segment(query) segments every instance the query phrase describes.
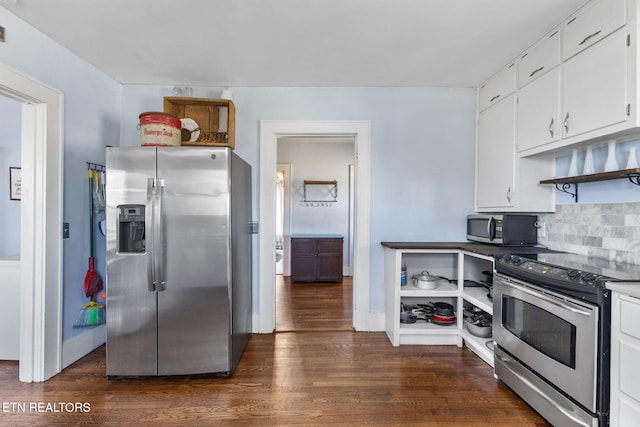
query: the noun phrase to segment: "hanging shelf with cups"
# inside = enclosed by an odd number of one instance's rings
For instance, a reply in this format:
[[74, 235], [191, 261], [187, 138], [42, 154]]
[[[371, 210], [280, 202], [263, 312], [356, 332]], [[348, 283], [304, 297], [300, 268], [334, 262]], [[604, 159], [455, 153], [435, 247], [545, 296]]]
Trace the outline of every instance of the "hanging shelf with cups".
[[[561, 178], [557, 178], [540, 181], [540, 184], [555, 184], [557, 190], [571, 195], [577, 204], [579, 183], [613, 180], [627, 178], [633, 184], [640, 186], [640, 168], [638, 165], [635, 146], [630, 148], [626, 165], [624, 169], [620, 169], [616, 156], [616, 140], [611, 140], [607, 142], [608, 150], [603, 172], [594, 173], [592, 146], [587, 147], [585, 154], [585, 162], [581, 176], [577, 171], [577, 149], [573, 149], [569, 169], [569, 176]], [[574, 191], [570, 191], [573, 186]]]
[[[540, 181], [540, 184], [554, 184], [558, 190], [569, 194], [574, 198], [576, 203], [578, 202], [578, 184], [583, 183], [627, 178], [632, 183], [640, 186], [640, 168], [632, 168], [607, 172], [603, 172], [585, 175], [581, 175], [559, 178], [544, 180]], [[571, 192], [570, 190], [573, 185], [575, 191]]]

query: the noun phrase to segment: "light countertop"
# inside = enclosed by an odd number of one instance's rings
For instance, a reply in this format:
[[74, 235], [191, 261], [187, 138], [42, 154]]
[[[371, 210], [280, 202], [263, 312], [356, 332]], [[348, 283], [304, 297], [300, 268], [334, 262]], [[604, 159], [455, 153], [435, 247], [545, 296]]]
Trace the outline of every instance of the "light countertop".
[[640, 281], [623, 281], [619, 282], [606, 282], [606, 288], [624, 294], [637, 298], [640, 298]]

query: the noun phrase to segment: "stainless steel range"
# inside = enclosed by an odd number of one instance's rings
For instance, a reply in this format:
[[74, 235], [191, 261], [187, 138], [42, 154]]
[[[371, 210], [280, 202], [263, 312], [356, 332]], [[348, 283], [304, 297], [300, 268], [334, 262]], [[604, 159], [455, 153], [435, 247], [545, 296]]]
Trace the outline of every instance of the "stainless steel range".
[[497, 255], [493, 291], [494, 308], [493, 335], [495, 343], [495, 372], [498, 378], [510, 387], [552, 424], [558, 426], [608, 426], [609, 410], [610, 315], [610, 293], [604, 286], [605, 282], [640, 279], [640, 266], [618, 265], [603, 259], [560, 253], [545, 253], [534, 255], [519, 255], [509, 254]]

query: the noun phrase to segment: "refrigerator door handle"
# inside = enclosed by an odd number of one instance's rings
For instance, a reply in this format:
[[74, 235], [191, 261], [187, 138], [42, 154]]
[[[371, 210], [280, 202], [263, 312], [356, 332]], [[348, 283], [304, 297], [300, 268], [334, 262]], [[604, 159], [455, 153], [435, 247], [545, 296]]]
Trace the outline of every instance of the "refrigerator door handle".
[[159, 281], [156, 285], [156, 289], [159, 293], [166, 289], [166, 280], [165, 267], [166, 263], [164, 239], [164, 214], [163, 207], [165, 187], [164, 179], [158, 179], [157, 186], [157, 190], [158, 210], [154, 226], [155, 237], [157, 237], [155, 244], [154, 252], [156, 259], [155, 263], [157, 271], [157, 277]]
[[148, 288], [149, 292], [156, 292], [156, 286], [155, 252], [154, 241], [154, 225], [155, 215], [154, 211], [155, 185], [155, 178], [148, 178], [147, 187], [147, 197], [145, 210], [146, 210], [146, 240], [151, 243], [147, 245], [148, 256], [147, 257], [147, 266]]

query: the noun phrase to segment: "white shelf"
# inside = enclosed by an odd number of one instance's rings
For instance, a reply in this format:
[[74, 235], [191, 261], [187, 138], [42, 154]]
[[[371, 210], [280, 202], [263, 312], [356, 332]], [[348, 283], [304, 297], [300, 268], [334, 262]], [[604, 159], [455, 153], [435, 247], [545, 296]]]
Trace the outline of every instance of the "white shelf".
[[493, 312], [493, 304], [492, 300], [487, 297], [488, 291], [485, 287], [464, 287], [461, 297], [465, 300], [473, 304], [487, 313], [492, 314]]
[[427, 334], [448, 334], [457, 333], [457, 321], [449, 325], [439, 325], [428, 322], [418, 320], [414, 323], [408, 324], [400, 323], [400, 334], [418, 334], [422, 333]]
[[416, 287], [411, 283], [407, 283], [407, 285], [401, 287], [400, 293], [400, 297], [457, 297], [459, 294], [457, 286], [453, 283], [451, 283], [444, 281], [446, 282], [439, 283], [435, 289], [427, 290]]

